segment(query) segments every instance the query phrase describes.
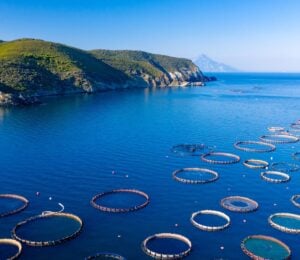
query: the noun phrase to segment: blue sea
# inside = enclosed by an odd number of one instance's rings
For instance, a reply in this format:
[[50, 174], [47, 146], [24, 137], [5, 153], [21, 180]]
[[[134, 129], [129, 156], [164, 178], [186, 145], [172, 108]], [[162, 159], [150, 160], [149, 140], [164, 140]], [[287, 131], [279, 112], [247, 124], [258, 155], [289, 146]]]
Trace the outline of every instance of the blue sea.
[[[247, 259], [240, 247], [241, 240], [249, 235], [258, 234], [273, 236], [283, 241], [291, 248], [293, 259], [300, 259], [299, 235], [287, 234], [274, 229], [267, 222], [269, 215], [278, 212], [300, 213], [300, 209], [295, 207], [290, 201], [291, 196], [300, 193], [300, 172], [290, 173], [292, 181], [280, 184], [267, 183], [260, 178], [260, 171], [247, 168], [241, 163], [229, 165], [216, 165], [205, 163], [197, 156], [176, 157], [170, 150], [173, 145], [185, 143], [210, 145], [216, 151], [233, 153], [241, 156], [241, 161], [252, 158], [261, 159], [271, 162], [285, 162], [296, 163], [291, 156], [292, 152], [300, 151], [300, 144], [278, 144], [276, 151], [269, 153], [252, 153], [240, 151], [234, 148], [234, 142], [242, 140], [257, 140], [261, 135], [268, 134], [267, 128], [271, 126], [281, 126], [288, 129], [291, 123], [300, 119], [300, 74], [242, 74], [217, 74], [218, 81], [209, 83], [204, 87], [152, 89], [138, 89], [105, 92], [92, 95], [79, 95], [49, 98], [41, 105], [25, 107], [4, 108], [0, 109], [0, 193], [15, 193], [25, 196], [30, 202], [29, 207], [19, 214], [0, 219], [0, 237], [10, 237], [10, 232], [16, 223], [47, 210], [60, 210], [58, 203], [62, 203], [66, 211], [80, 216], [84, 223], [82, 233], [75, 239], [54, 247], [35, 248], [24, 246], [20, 259], [81, 259], [101, 251], [115, 252], [129, 259], [149, 259], [141, 249], [141, 242], [149, 235], [162, 232], [175, 232], [186, 236], [193, 242], [193, 249], [187, 259]], [[119, 188], [132, 188], [142, 190], [151, 196], [149, 206], [135, 212], [120, 214], [104, 213], [92, 207], [89, 202], [95, 194]], [[217, 232], [205, 232], [194, 227], [189, 220], [192, 213], [203, 209], [219, 210], [231, 217], [231, 225], [227, 229]], [[218, 172], [220, 178], [215, 182], [202, 185], [183, 184], [172, 179], [172, 172], [183, 167], [204, 167]], [[251, 213], [235, 213], [221, 208], [220, 199], [232, 195], [246, 196], [259, 202], [259, 210]], [[23, 228], [22, 235], [33, 239], [39, 236], [39, 229], [63, 232], [61, 225], [38, 223]], [[65, 229], [71, 228], [66, 224]]]

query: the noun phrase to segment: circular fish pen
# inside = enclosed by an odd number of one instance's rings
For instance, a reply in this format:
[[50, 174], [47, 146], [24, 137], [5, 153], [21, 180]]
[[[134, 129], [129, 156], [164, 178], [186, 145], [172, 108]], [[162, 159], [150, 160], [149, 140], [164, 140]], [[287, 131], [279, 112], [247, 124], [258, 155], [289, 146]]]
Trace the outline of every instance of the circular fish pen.
[[85, 260], [99, 259], [103, 259], [120, 260], [125, 260], [127, 259], [122, 256], [114, 253], [106, 252], [100, 252], [96, 254], [95, 255], [86, 257]]
[[285, 130], [285, 128], [283, 127], [276, 126], [272, 126], [267, 128], [269, 132], [281, 132]]
[[290, 126], [291, 128], [296, 129], [300, 129], [300, 123], [292, 123]]
[[264, 135], [260, 137], [260, 140], [267, 143], [280, 144], [291, 143], [295, 143], [299, 141], [299, 138], [295, 136], [291, 135], [281, 134], [274, 134], [272, 135]]
[[[218, 231], [222, 230], [226, 228], [230, 225], [230, 217], [224, 213], [219, 211], [213, 210], [202, 210], [192, 213], [190, 220], [191, 222], [195, 227], [204, 231], [215, 232], [213, 231]], [[220, 225], [216, 226], [202, 224], [197, 221], [196, 222], [196, 217], [202, 215], [209, 215], [216, 216], [226, 221], [225, 224]]]
[[243, 162], [244, 166], [245, 166], [252, 169], [264, 169], [269, 166], [269, 163], [267, 161], [256, 159], [248, 159]]
[[[180, 182], [188, 184], [203, 184], [212, 182], [216, 181], [219, 177], [218, 173], [212, 170], [211, 170], [204, 168], [185, 168], [174, 171], [172, 175], [174, 179]], [[195, 177], [191, 175], [196, 175], [196, 179], [191, 177]], [[204, 174], [207, 177], [202, 178]], [[188, 176], [184, 177], [183, 176], [184, 174]]]
[[[186, 237], [182, 235], [173, 233], [159, 233], [148, 237], [142, 242], [141, 247], [144, 252], [151, 257], [155, 259], [179, 259], [183, 258], [189, 254], [192, 248], [192, 244], [190, 240]], [[174, 242], [178, 245], [181, 244], [181, 246], [174, 246]], [[151, 246], [151, 243], [155, 243], [155, 244]], [[171, 244], [167, 245], [168, 241]], [[160, 245], [157, 244], [160, 243]]]
[[[150, 200], [150, 198], [145, 192], [133, 189], [117, 189], [119, 190], [114, 190], [101, 193], [96, 195], [92, 198], [90, 202], [93, 207], [100, 210], [105, 212], [116, 213], [123, 213], [135, 211], [141, 209], [145, 207], [149, 204]], [[118, 193], [132, 194], [137, 195], [143, 198], [145, 200], [140, 204], [128, 207], [110, 207], [97, 203], [97, 201], [102, 199], [105, 197], [115, 194], [120, 194]]]
[[296, 234], [300, 234], [300, 215], [296, 214], [288, 213], [274, 213], [276, 214], [272, 214], [268, 219], [269, 224], [274, 228], [283, 232], [287, 233]]
[[300, 202], [297, 201], [300, 199], [300, 194], [296, 194], [298, 195], [294, 195], [291, 197], [291, 201], [296, 207], [300, 208]]
[[244, 253], [252, 259], [260, 260], [275, 259], [289, 259], [291, 255], [291, 251], [290, 249], [286, 244], [279, 240], [273, 237], [262, 235], [253, 235], [246, 237], [241, 243], [241, 248]]
[[282, 172], [288, 173], [291, 172], [295, 172], [300, 170], [300, 166], [296, 164], [291, 163], [279, 162], [274, 162], [276, 163], [272, 163], [270, 167], [270, 170]]
[[0, 200], [8, 200], [12, 201], [13, 200], [17, 202], [21, 202], [21, 205], [17, 205], [16, 208], [12, 209], [10, 209], [4, 212], [0, 212], [0, 218], [3, 217], [9, 216], [20, 212], [24, 210], [29, 204], [29, 201], [24, 197], [19, 195], [13, 194], [0, 194]]
[[[268, 182], [275, 183], [284, 183], [290, 181], [291, 177], [287, 174], [282, 172], [276, 171], [266, 171], [261, 173], [261, 178], [266, 181]], [[274, 176], [273, 178], [269, 176]]]
[[300, 161], [300, 152], [296, 152], [292, 154], [293, 159], [299, 161]]
[[176, 145], [171, 148], [171, 152], [180, 157], [189, 156], [199, 156], [206, 153], [212, 152], [212, 147], [207, 146], [203, 144], [180, 144]]
[[[276, 150], [276, 146], [272, 144], [270, 144], [260, 141], [239, 141], [235, 143], [234, 142], [234, 147], [239, 150], [247, 152], [255, 152], [260, 153], [271, 152]], [[250, 147], [253, 146], [255, 147]], [[260, 147], [262, 148], [259, 148]]]
[[[81, 219], [77, 216], [73, 214], [68, 213], [48, 212], [50, 213], [43, 214], [29, 218], [23, 221], [18, 223], [13, 229], [11, 233], [12, 237], [17, 240], [29, 246], [39, 247], [52, 246], [65, 242], [74, 238], [79, 235], [82, 229], [83, 225], [83, 223]], [[44, 221], [50, 219], [55, 219], [53, 218], [65, 219], [73, 221], [76, 225], [76, 229], [69, 234], [65, 235], [60, 238], [53, 239], [49, 240], [39, 240], [37, 241], [24, 238], [17, 234], [20, 229], [27, 225], [31, 226], [34, 225], [40, 221]], [[33, 229], [33, 228], [30, 230], [36, 230], [40, 231], [40, 229]], [[50, 230], [54, 230], [52, 229], [48, 229], [48, 232]], [[46, 230], [43, 230], [43, 234]]]
[[[13, 247], [16, 248], [15, 253], [14, 251], [13, 255], [7, 256], [5, 256], [5, 259], [9, 260], [13, 260], [18, 258], [20, 255], [22, 251], [22, 244], [20, 242], [13, 239], [5, 238], [1, 238], [0, 241], [0, 245], [3, 246]], [[0, 253], [0, 258], [3, 259], [1, 254]], [[6, 249], [5, 251], [7, 252], [8, 250]], [[1, 253], [1, 249], [0, 252]]]
[[[239, 162], [240, 161], [240, 157], [237, 155], [229, 153], [221, 152], [210, 152], [212, 153], [208, 153], [201, 156], [201, 159], [205, 162], [213, 164], [234, 164]], [[208, 159], [212, 157], [220, 157], [229, 158], [228, 160], [224, 160], [210, 159]]]
[[249, 198], [240, 196], [228, 196], [230, 197], [223, 198], [220, 203], [222, 207], [228, 210], [235, 212], [243, 212], [241, 213], [251, 212], [257, 210], [259, 206], [257, 202]]

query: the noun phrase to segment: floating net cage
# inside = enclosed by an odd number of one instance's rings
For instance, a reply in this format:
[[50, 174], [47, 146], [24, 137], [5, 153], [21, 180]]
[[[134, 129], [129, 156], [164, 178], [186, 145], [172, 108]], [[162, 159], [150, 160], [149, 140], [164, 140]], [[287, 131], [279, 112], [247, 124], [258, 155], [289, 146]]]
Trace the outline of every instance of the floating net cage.
[[[208, 163], [215, 164], [234, 164], [239, 162], [240, 161], [240, 157], [237, 155], [229, 153], [221, 152], [212, 152], [205, 154], [201, 156], [201, 159], [204, 161]], [[219, 159], [212, 159], [215, 157], [219, 157], [226, 158], [221, 160]]]
[[21, 205], [16, 205], [16, 208], [6, 210], [3, 212], [0, 211], [0, 218], [3, 217], [4, 217], [18, 213], [22, 211], [29, 205], [29, 201], [24, 197], [19, 195], [13, 194], [0, 194], [0, 200], [6, 200], [10, 202], [16, 202]]
[[[230, 217], [224, 213], [220, 211], [212, 210], [202, 210], [192, 213], [190, 220], [191, 222], [195, 227], [204, 231], [209, 231], [211, 232], [218, 231], [222, 230], [226, 228], [230, 225]], [[225, 220], [225, 224], [218, 225], [218, 226], [202, 224], [197, 221], [196, 218], [197, 217], [202, 215], [205, 215], [216, 216], [224, 220]]]
[[276, 171], [266, 171], [261, 173], [261, 178], [266, 181], [268, 182], [275, 183], [284, 183], [290, 181], [291, 177], [287, 174], [282, 172]]
[[[1, 238], [0, 240], [0, 244], [1, 248], [3, 248], [3, 253], [5, 253], [5, 259], [12, 260], [17, 259], [20, 255], [22, 251], [22, 245], [20, 242], [13, 239], [5, 238]], [[7, 253], [8, 253], [8, 249], [3, 247], [13, 247], [15, 248], [13, 255], [8, 256]], [[4, 259], [2, 256], [2, 250], [0, 250], [0, 259]]]
[[298, 195], [294, 195], [291, 197], [291, 201], [296, 207], [300, 208], [300, 194], [296, 194]]
[[271, 152], [276, 150], [276, 146], [275, 145], [260, 141], [239, 141], [235, 143], [234, 142], [234, 147], [239, 150], [241, 150], [247, 152], [255, 152], [260, 153]]
[[296, 152], [292, 154], [293, 159], [299, 161], [300, 161], [300, 152]]
[[291, 128], [296, 129], [300, 129], [300, 122], [296, 122], [298, 123], [292, 123], [290, 126]]
[[180, 182], [188, 184], [203, 184], [212, 182], [216, 181], [219, 177], [218, 173], [215, 171], [209, 169], [203, 168], [185, 168], [174, 171], [172, 175], [174, 179]]
[[236, 212], [243, 212], [241, 213], [251, 212], [257, 210], [259, 206], [257, 202], [249, 198], [240, 196], [228, 196], [230, 197], [223, 198], [220, 203], [222, 207], [231, 211]]
[[270, 164], [266, 161], [257, 159], [248, 159], [243, 162], [244, 166], [245, 166], [252, 169], [264, 169], [268, 167], [269, 165]]
[[[117, 189], [119, 190], [114, 190], [101, 193], [94, 196], [90, 202], [93, 207], [100, 210], [105, 212], [118, 213], [123, 213], [135, 211], [141, 209], [145, 207], [149, 204], [150, 200], [150, 197], [144, 192], [139, 190], [131, 189]], [[131, 194], [138, 195], [144, 199], [142, 203], [140, 204], [128, 207], [109, 207], [105, 205], [102, 205], [97, 201], [102, 199], [105, 197], [116, 194], [120, 194], [118, 193]]]
[[274, 213], [276, 214], [272, 214], [268, 219], [269, 224], [274, 228], [283, 232], [294, 234], [300, 234], [300, 215], [296, 214], [288, 213]]
[[192, 248], [192, 244], [190, 240], [186, 237], [182, 235], [173, 233], [159, 233], [148, 237], [142, 242], [141, 247], [144, 252], [148, 255], [155, 259], [181, 259], [188, 255]]
[[126, 258], [118, 254], [109, 252], [99, 252], [94, 255], [86, 257], [85, 260], [102, 259], [121, 260], [126, 260]]
[[285, 130], [285, 128], [284, 127], [276, 126], [270, 126], [272, 127], [268, 127], [268, 131], [273, 133], [276, 132], [274, 133], [278, 132], [281, 132]]
[[[39, 247], [52, 246], [65, 242], [74, 238], [78, 236], [81, 231], [83, 226], [83, 222], [79, 217], [75, 215], [70, 213], [56, 212], [49, 212], [47, 213], [32, 217], [18, 223], [13, 229], [11, 233], [13, 238], [29, 246]], [[38, 221], [43, 221], [51, 219], [54, 219], [57, 218], [56, 220], [61, 219], [72, 221], [76, 224], [76, 228], [66, 235], [64, 235], [60, 238], [57, 238], [49, 240], [38, 240], [38, 241], [22, 238], [18, 233], [21, 229], [28, 225], [32, 229], [30, 230], [35, 230], [42, 231], [42, 233], [47, 232], [54, 231], [59, 228], [65, 229], [65, 226], [59, 226], [55, 225], [55, 227], [50, 227], [52, 228], [41, 226], [45, 229], [34, 228], [34, 225], [38, 225]]]
[[277, 259], [290, 259], [291, 254], [291, 250], [290, 249], [286, 244], [279, 240], [273, 237], [262, 235], [253, 235], [246, 237], [241, 243], [241, 247], [242, 251], [252, 259], [258, 260]]
[[291, 172], [295, 172], [300, 170], [300, 166], [296, 164], [283, 162], [274, 162], [276, 163], [272, 163], [270, 167], [270, 170], [282, 172], [288, 173]]
[[291, 143], [295, 143], [299, 141], [299, 138], [293, 135], [281, 134], [275, 134], [271, 135], [262, 135], [260, 138], [260, 140], [267, 143], [280, 144]]
[[171, 152], [180, 157], [189, 156], [199, 156], [203, 154], [208, 153], [213, 151], [213, 148], [204, 144], [180, 144], [176, 145], [171, 148]]

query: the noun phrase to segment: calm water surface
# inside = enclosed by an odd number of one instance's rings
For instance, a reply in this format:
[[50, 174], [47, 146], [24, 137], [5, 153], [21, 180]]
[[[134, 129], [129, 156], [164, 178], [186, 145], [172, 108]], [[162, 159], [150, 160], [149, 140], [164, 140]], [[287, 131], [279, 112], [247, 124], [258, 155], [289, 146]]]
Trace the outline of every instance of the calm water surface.
[[[242, 160], [253, 158], [262, 159], [272, 162], [293, 162], [291, 153], [300, 150], [300, 144], [278, 145], [276, 152], [259, 154], [239, 151], [232, 146], [234, 142], [240, 140], [257, 140], [260, 135], [267, 134], [267, 126], [287, 126], [300, 117], [300, 74], [230, 74], [217, 75], [220, 81], [208, 84], [205, 88], [151, 89], [121, 91], [50, 99], [43, 105], [20, 108], [1, 109], [0, 136], [1, 193], [18, 193], [30, 199], [30, 206], [20, 214], [0, 219], [0, 237], [9, 237], [11, 229], [17, 222], [46, 210], [60, 210], [59, 202], [64, 203], [65, 211], [77, 214], [85, 223], [82, 234], [76, 239], [52, 248], [32, 248], [24, 246], [21, 259], [80, 259], [100, 251], [110, 251], [123, 255], [129, 259], [148, 259], [140, 249], [141, 242], [149, 235], [161, 232], [175, 232], [185, 235], [191, 239], [194, 248], [188, 259], [246, 259], [240, 248], [241, 239], [252, 234], [261, 234], [274, 236], [290, 246], [294, 259], [300, 259], [299, 236], [283, 233], [270, 227], [266, 220], [270, 214], [278, 212], [300, 213], [300, 209], [295, 207], [289, 200], [291, 196], [300, 192], [300, 172], [293, 172], [291, 181], [284, 184], [271, 184], [260, 179], [260, 170], [247, 169], [241, 164], [218, 166], [204, 163], [197, 157], [178, 157], [171, 154], [170, 149], [173, 145], [183, 143], [202, 143], [212, 146], [218, 151], [232, 152], [240, 155]], [[142, 210], [126, 214], [109, 214], [98, 211], [90, 206], [89, 201], [95, 194], [117, 188], [136, 188], [147, 192], [151, 198], [150, 204]], [[202, 209], [222, 210], [231, 217], [232, 225], [222, 232], [206, 232], [196, 229], [189, 221], [191, 213]], [[216, 182], [203, 185], [187, 185], [172, 180], [172, 171], [183, 167], [206, 167], [219, 172], [220, 178]], [[221, 208], [218, 201], [229, 195], [249, 196], [261, 205], [257, 212], [245, 214], [233, 213]], [[30, 225], [29, 229], [39, 229], [39, 226]], [[30, 237], [30, 230], [26, 230], [26, 236]]]

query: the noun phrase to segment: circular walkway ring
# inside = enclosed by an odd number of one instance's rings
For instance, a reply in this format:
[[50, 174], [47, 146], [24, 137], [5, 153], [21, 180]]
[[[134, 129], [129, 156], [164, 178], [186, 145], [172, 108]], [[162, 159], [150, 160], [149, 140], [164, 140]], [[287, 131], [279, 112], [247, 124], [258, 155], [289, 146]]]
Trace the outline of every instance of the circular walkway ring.
[[246, 160], [242, 163], [247, 167], [253, 169], [264, 169], [269, 166], [269, 163], [267, 161], [256, 159], [250, 159]]
[[[213, 148], [204, 144], [180, 144], [176, 145], [171, 148], [171, 152], [180, 156], [181, 157], [185, 155], [195, 156], [199, 156], [205, 153], [214, 151], [213, 150]], [[178, 148], [183, 148], [183, 151], [177, 151]]]
[[[192, 248], [192, 244], [190, 240], [186, 237], [182, 235], [173, 233], [158, 233], [160, 234], [155, 234], [146, 238], [142, 243], [141, 246], [143, 251], [148, 255], [155, 259], [180, 259], [188, 255], [190, 252]], [[160, 238], [165, 239], [165, 238], [174, 239], [180, 241], [184, 243], [188, 246], [188, 249], [182, 252], [174, 254], [166, 254], [153, 251], [148, 248], [147, 245], [150, 241], [158, 239], [162, 239]]]
[[249, 250], [247, 249], [246, 245], [245, 245], [248, 240], [253, 239], [259, 239], [269, 241], [271, 241], [281, 246], [286, 250], [287, 254], [287, 256], [283, 260], [290, 259], [291, 254], [291, 250], [290, 249], [286, 244], [279, 240], [275, 238], [270, 236], [260, 235], [252, 235], [247, 237], [241, 242], [241, 248], [244, 253], [252, 259], [259, 260], [266, 260], [268, 259], [258, 255], [256, 255]]
[[292, 123], [290, 126], [291, 128], [296, 129], [300, 129], [300, 123]]
[[16, 247], [18, 250], [16, 254], [12, 256], [11, 256], [6, 260], [12, 260], [17, 259], [20, 255], [22, 251], [22, 244], [18, 241], [13, 239], [5, 238], [1, 238], [0, 240], [0, 244], [3, 245], [8, 245]]
[[[261, 141], [265, 142], [266, 143], [280, 144], [291, 143], [295, 143], [299, 141], [299, 138], [295, 136], [291, 135], [281, 134], [274, 134], [272, 135], [263, 135], [260, 137], [259, 137]], [[281, 138], [281, 141], [280, 139], [276, 140], [272, 139], [273, 138]]]
[[[59, 212], [61, 213], [55, 212], [49, 212], [49, 213], [36, 216], [32, 217], [18, 223], [13, 229], [11, 233], [12, 237], [17, 240], [29, 246], [39, 247], [52, 246], [63, 243], [64, 242], [72, 239], [78, 236], [82, 229], [83, 225], [83, 223], [81, 219], [77, 216], [73, 214], [69, 213]], [[23, 239], [17, 235], [17, 231], [20, 227], [25, 225], [30, 222], [36, 221], [37, 219], [48, 218], [50, 217], [63, 217], [68, 218], [74, 220], [80, 224], [79, 228], [74, 232], [71, 234], [56, 240], [42, 241], [35, 241], [31, 240]]]
[[[300, 170], [300, 166], [296, 164], [291, 163], [279, 162], [275, 162], [271, 164], [270, 169], [270, 170], [282, 172], [288, 173], [291, 172], [295, 172]], [[280, 165], [285, 165], [290, 169], [284, 170], [281, 169], [275, 168], [279, 166], [280, 168]]]
[[293, 159], [299, 161], [300, 161], [300, 152], [296, 152], [292, 154]]
[[296, 194], [298, 195], [294, 195], [291, 197], [291, 201], [296, 207], [300, 208], [300, 202], [297, 202], [298, 199], [300, 199], [300, 194]]
[[[150, 200], [150, 197], [144, 192], [139, 190], [131, 189], [116, 189], [118, 190], [114, 190], [101, 193], [96, 195], [91, 199], [90, 204], [95, 208], [105, 212], [118, 213], [123, 213], [135, 211], [141, 209], [145, 207], [149, 204]], [[142, 203], [142, 204], [131, 207], [125, 208], [114, 208], [103, 206], [99, 204], [96, 203], [96, 200], [110, 194], [114, 194], [116, 193], [131, 193], [139, 195], [145, 198], [145, 202]]]
[[112, 259], [121, 260], [125, 260], [127, 259], [122, 256], [115, 253], [107, 252], [100, 252], [98, 253], [94, 254], [96, 255], [86, 257], [85, 260], [88, 260], [97, 259], [97, 258], [102, 256], [103, 257], [107, 257]]
[[[268, 182], [275, 183], [284, 183], [290, 181], [291, 177], [287, 174], [282, 172], [276, 171], [266, 171], [261, 173], [261, 178], [266, 181]], [[282, 179], [277, 179], [268, 177], [268, 175], [274, 175], [279, 176], [284, 178]]]
[[[257, 202], [249, 198], [240, 196], [228, 196], [230, 197], [223, 198], [220, 203], [222, 207], [231, 211], [236, 212], [241, 212], [245, 213], [250, 212], [257, 210], [259, 206]], [[237, 206], [232, 203], [234, 202], [238, 202], [236, 201], [244, 203], [248, 206]]]
[[[201, 158], [202, 160], [208, 163], [215, 164], [234, 164], [239, 162], [240, 161], [240, 157], [237, 155], [229, 153], [221, 152], [213, 152], [202, 155]], [[231, 158], [231, 160], [216, 160], [208, 159], [209, 156], [223, 156], [229, 158]]]
[[268, 131], [271, 132], [281, 132], [285, 130], [285, 128], [284, 127], [274, 126], [270, 126], [272, 127], [268, 127]]
[[[192, 213], [190, 220], [193, 225], [197, 228], [205, 231], [209, 231], [211, 232], [218, 231], [222, 230], [226, 228], [230, 225], [230, 217], [224, 213], [220, 211], [212, 210], [202, 210]], [[199, 215], [214, 215], [222, 218], [226, 220], [226, 222], [224, 225], [216, 226], [212, 226], [204, 225], [199, 223], [194, 219]]]
[[[172, 175], [175, 180], [188, 184], [203, 184], [212, 182], [216, 181], [219, 177], [218, 173], [212, 170], [211, 170], [204, 168], [184, 168], [174, 171]], [[203, 172], [212, 175], [212, 178], [204, 180], [195, 180], [184, 178], [179, 177], [180, 173], [184, 172], [188, 172]]]
[[28, 207], [29, 203], [29, 201], [24, 197], [19, 195], [13, 194], [0, 194], [0, 199], [2, 198], [6, 199], [5, 198], [18, 200], [22, 202], [23, 202], [23, 206], [22, 204], [20, 207], [10, 211], [2, 213], [0, 213], [0, 218], [3, 217], [9, 216], [20, 212], [24, 210], [24, 209]]
[[[276, 150], [276, 146], [272, 144], [267, 143], [260, 141], [239, 141], [235, 143], [234, 142], [234, 147], [239, 150], [247, 152], [255, 152], [260, 153], [271, 152]], [[240, 146], [244, 144], [251, 144], [260, 145], [266, 147], [265, 149], [259, 149], [247, 147]]]
[[274, 213], [276, 214], [272, 214], [268, 219], [269, 224], [274, 228], [283, 232], [287, 233], [296, 234], [300, 234], [300, 229], [295, 229], [286, 227], [282, 225], [280, 225], [274, 222], [273, 219], [275, 217], [279, 217], [277, 216], [284, 217], [298, 219], [300, 222], [300, 215], [296, 214], [288, 213]]

